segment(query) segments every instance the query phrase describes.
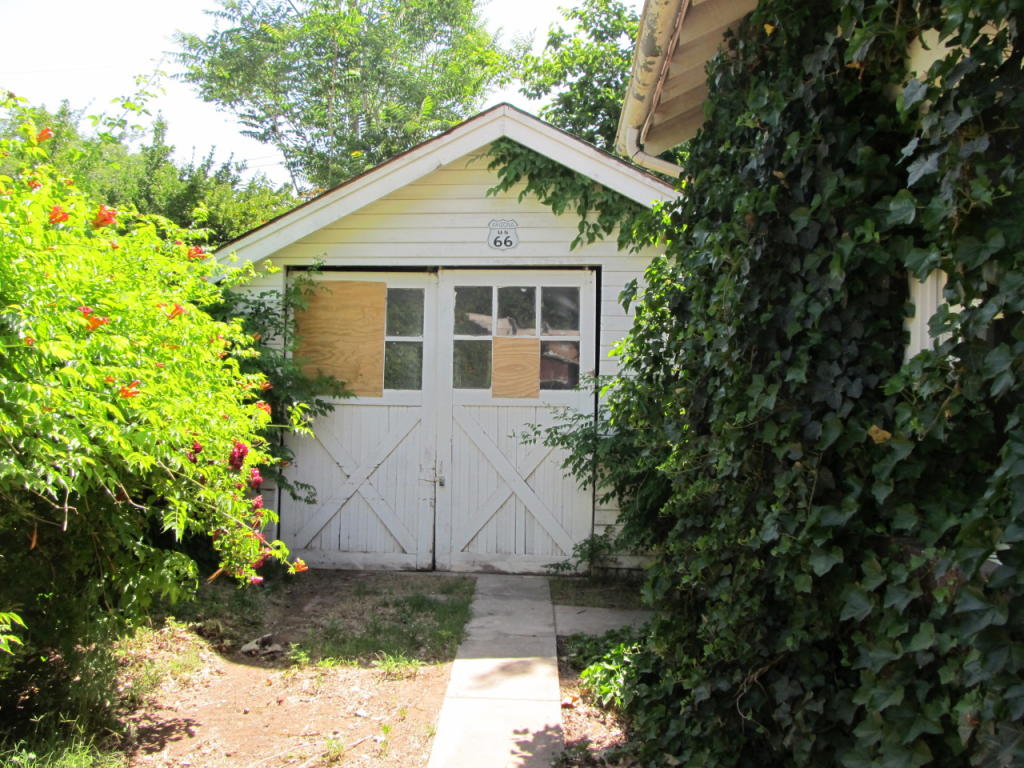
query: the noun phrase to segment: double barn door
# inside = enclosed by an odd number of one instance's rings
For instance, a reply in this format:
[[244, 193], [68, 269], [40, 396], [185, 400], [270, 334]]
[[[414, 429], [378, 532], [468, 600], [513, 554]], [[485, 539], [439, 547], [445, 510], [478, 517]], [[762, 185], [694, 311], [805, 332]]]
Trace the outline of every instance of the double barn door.
[[317, 278], [322, 284], [298, 322], [299, 358], [346, 381], [356, 396], [338, 401], [334, 413], [315, 422], [316, 438], [293, 438], [292, 479], [312, 484], [317, 492], [310, 504], [282, 498], [281, 537], [312, 565], [341, 567], [532, 571], [565, 557], [592, 529], [592, 494], [563, 473], [559, 452], [525, 437], [532, 425], [551, 425], [559, 409], [592, 410], [592, 396], [575, 389], [581, 372], [594, 371], [595, 282], [592, 271], [442, 270], [432, 273], [327, 273]]

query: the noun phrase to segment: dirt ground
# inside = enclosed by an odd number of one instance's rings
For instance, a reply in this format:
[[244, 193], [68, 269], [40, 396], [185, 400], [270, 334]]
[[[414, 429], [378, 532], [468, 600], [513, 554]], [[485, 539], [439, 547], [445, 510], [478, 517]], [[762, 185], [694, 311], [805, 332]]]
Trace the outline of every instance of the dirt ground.
[[[124, 717], [128, 735], [123, 747], [132, 765], [141, 768], [315, 768], [321, 766], [424, 766], [428, 760], [435, 724], [449, 676], [450, 662], [437, 659], [454, 656], [457, 637], [439, 648], [432, 636], [412, 653], [364, 653], [346, 660], [331, 658], [324, 637], [331, 636], [336, 644], [360, 640], [370, 615], [384, 625], [379, 637], [356, 643], [359, 648], [379, 639], [382, 646], [415, 638], [421, 627], [394, 610], [410, 600], [444, 599], [434, 588], [452, 584], [442, 578], [388, 574], [310, 573], [299, 589], [285, 587], [251, 605], [222, 606], [196, 621], [173, 621], [151, 632], [125, 652], [126, 684], [130, 696], [136, 690], [137, 707]], [[246, 639], [264, 638], [261, 648], [248, 654], [241, 651]], [[159, 677], [160, 681], [147, 688], [147, 677]]]
[[[425, 627], [433, 600], [442, 606], [468, 597], [471, 582], [459, 577], [417, 574], [363, 574], [322, 572], [306, 574], [300, 590], [293, 585], [260, 593], [233, 590], [227, 584], [213, 592], [217, 599], [194, 616], [172, 620], [136, 637], [124, 650], [125, 693], [136, 705], [123, 717], [127, 736], [121, 747], [133, 768], [314, 768], [340, 766], [415, 768], [426, 766], [458, 639], [441, 627]], [[600, 756], [602, 750], [625, 739], [615, 717], [588, 704], [579, 689], [577, 673], [560, 658], [566, 752], [559, 766], [611, 766]], [[243, 654], [245, 642], [259, 639], [258, 648]], [[364, 637], [369, 616], [378, 635]], [[424, 614], [410, 613], [407, 607], [423, 605]]]
[[208, 654], [200, 671], [162, 687], [150, 704], [131, 716], [131, 765], [158, 768], [193, 766], [200, 768], [225, 768], [293, 766], [423, 766], [428, 760], [434, 725], [448, 679], [449, 663], [421, 668], [404, 679], [388, 679], [378, 670], [354, 667], [283, 669], [256, 662]]

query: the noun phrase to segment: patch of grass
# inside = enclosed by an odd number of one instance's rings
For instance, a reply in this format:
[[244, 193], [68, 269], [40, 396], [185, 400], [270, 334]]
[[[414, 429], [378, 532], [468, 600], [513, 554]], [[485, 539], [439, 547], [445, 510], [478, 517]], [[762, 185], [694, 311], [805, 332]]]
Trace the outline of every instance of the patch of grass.
[[120, 670], [118, 675], [119, 689], [126, 705], [133, 707], [137, 706], [166, 680], [179, 679], [199, 669], [203, 663], [200, 652], [201, 643], [189, 631], [188, 626], [168, 616], [160, 626], [141, 626], [132, 633], [119, 639], [114, 648], [114, 653], [119, 662]]
[[426, 663], [421, 660], [408, 657], [404, 655], [395, 655], [381, 653], [373, 664], [381, 673], [384, 679], [402, 679], [414, 676], [417, 670]]
[[624, 609], [638, 609], [643, 608], [640, 582], [635, 578], [620, 576], [552, 576], [548, 578], [553, 604]]
[[194, 599], [176, 607], [179, 618], [192, 624], [200, 635], [223, 649], [242, 644], [260, 633], [266, 611], [270, 604], [281, 597], [286, 584], [285, 579], [271, 579], [259, 588], [242, 587], [226, 579], [201, 585]]
[[73, 739], [70, 743], [61, 745], [53, 740], [38, 744], [32, 744], [21, 742], [9, 748], [0, 748], [0, 764], [6, 768], [125, 768], [128, 764], [126, 757], [119, 753], [102, 750], [94, 744], [83, 740]]
[[412, 673], [419, 664], [451, 661], [464, 635], [464, 628], [470, 616], [470, 607], [474, 586], [473, 580], [465, 577], [426, 577], [422, 575], [382, 574], [376, 580], [369, 578], [356, 583], [347, 600], [348, 615], [331, 618], [310, 630], [293, 646], [288, 657], [295, 663], [314, 663], [319, 665], [337, 663], [372, 665], [381, 668], [387, 676], [404, 676]]

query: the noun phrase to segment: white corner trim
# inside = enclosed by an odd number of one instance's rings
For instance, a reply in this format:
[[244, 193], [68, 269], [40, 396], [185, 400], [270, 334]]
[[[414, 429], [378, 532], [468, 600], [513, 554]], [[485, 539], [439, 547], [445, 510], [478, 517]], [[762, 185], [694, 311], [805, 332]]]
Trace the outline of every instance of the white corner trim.
[[925, 280], [919, 280], [908, 272], [910, 302], [914, 305], [914, 316], [905, 318], [904, 327], [909, 333], [909, 340], [905, 350], [905, 361], [922, 351], [932, 349], [946, 337], [932, 337], [929, 331], [929, 320], [945, 302], [944, 292], [947, 276], [945, 272], [937, 269], [932, 271]]

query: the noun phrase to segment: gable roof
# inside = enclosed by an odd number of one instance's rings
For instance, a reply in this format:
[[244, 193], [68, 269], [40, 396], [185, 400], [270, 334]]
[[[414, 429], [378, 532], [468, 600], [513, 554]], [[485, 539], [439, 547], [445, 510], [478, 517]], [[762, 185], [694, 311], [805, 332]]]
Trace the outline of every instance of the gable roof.
[[650, 174], [507, 103], [491, 108], [357, 176], [222, 246], [217, 252], [218, 258], [232, 251], [242, 261], [255, 262], [455, 160], [505, 137], [557, 162], [642, 205], [651, 206], [654, 201], [667, 201], [677, 197], [673, 186]]

